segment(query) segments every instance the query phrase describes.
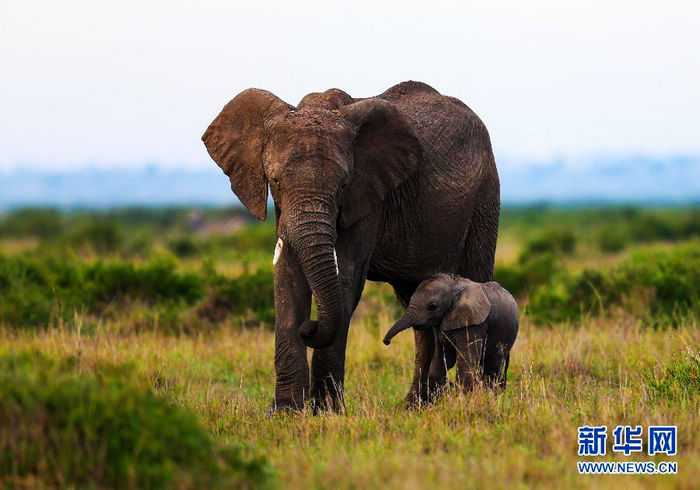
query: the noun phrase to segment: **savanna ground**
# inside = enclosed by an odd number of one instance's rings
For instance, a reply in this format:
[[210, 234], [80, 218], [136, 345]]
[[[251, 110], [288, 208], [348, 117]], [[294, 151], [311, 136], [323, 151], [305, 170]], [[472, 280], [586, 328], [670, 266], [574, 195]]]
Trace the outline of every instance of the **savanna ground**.
[[[352, 324], [348, 343], [345, 414], [265, 416], [274, 390], [271, 256], [275, 241], [273, 226], [247, 224], [241, 210], [203, 210], [196, 213], [180, 209], [61, 213], [51, 210], [18, 210], [0, 217], [0, 481], [7, 488], [229, 488], [264, 486], [288, 488], [595, 487], [657, 487], [696, 488], [700, 464], [700, 332], [698, 328], [700, 276], [700, 211], [697, 207], [669, 209], [529, 207], [503, 210], [495, 278], [515, 294], [521, 308], [521, 331], [512, 352], [507, 389], [502, 395], [480, 388], [468, 396], [451, 387], [436, 404], [407, 412], [402, 404], [412, 373], [413, 339], [404, 332], [387, 348], [380, 340], [401, 311], [388, 285], [368, 283]], [[644, 453], [626, 457], [610, 450], [613, 426], [678, 425], [678, 455], [649, 457]], [[678, 461], [678, 475], [579, 476], [576, 461]], [[577, 457], [577, 428], [582, 425], [607, 425], [609, 442], [606, 457]]]

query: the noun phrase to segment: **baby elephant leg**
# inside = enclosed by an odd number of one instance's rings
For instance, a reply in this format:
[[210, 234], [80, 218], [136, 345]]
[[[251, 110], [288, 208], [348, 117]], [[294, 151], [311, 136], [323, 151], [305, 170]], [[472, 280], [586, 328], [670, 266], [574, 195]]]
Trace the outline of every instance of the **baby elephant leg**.
[[447, 383], [447, 372], [456, 364], [456, 351], [449, 338], [440, 332], [436, 332], [437, 339], [436, 339], [434, 352], [431, 363], [428, 377], [429, 393], [429, 399], [439, 394], [442, 389]]
[[502, 343], [498, 343], [495, 347], [493, 352], [487, 352], [484, 361], [484, 380], [487, 385], [500, 391], [505, 389], [506, 385], [506, 378], [509, 360], [509, 352], [506, 345]]
[[451, 331], [449, 337], [457, 348], [457, 380], [465, 391], [470, 391], [480, 382], [483, 372], [483, 363], [484, 343], [486, 327], [483, 325], [478, 325]]
[[406, 396], [406, 400], [408, 407], [418, 406], [423, 402], [427, 402], [429, 398], [429, 384], [428, 377], [434, 351], [435, 335], [433, 329], [423, 330], [414, 330], [415, 342], [415, 352], [414, 373], [411, 388]]

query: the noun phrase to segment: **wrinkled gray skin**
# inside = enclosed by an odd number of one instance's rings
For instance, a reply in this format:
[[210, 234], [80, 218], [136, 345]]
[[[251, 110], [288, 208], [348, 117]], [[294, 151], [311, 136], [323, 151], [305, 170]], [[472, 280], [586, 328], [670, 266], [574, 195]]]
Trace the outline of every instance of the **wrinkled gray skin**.
[[[274, 201], [278, 237], [284, 242], [275, 266], [275, 358], [276, 386], [273, 410], [301, 408], [309, 396], [315, 409], [342, 408], [346, 342], [350, 319], [360, 299], [366, 279], [389, 282], [405, 307], [420, 281], [440, 271], [454, 272], [483, 282], [491, 279], [497, 235], [500, 202], [498, 177], [488, 133], [480, 119], [459, 100], [444, 96], [420, 82], [402, 82], [376, 97], [354, 99], [339, 89], [309, 94], [295, 108], [265, 90], [248, 89], [232, 99], [210, 125], [202, 138], [211, 157], [229, 177], [233, 192], [258, 219], [265, 219], [268, 184]], [[433, 335], [416, 332], [417, 353], [435, 349]], [[318, 318], [310, 321], [311, 295], [316, 299]], [[310, 377], [306, 354], [306, 346], [314, 348]], [[417, 377], [428, 370], [416, 368]]]
[[[496, 282], [477, 283], [456, 275], [439, 274], [420, 284], [411, 299], [405, 314], [392, 327], [383, 340], [387, 346], [393, 337], [400, 332], [411, 327], [429, 332], [437, 337], [438, 350], [424, 354], [431, 358], [422, 360], [422, 365], [430, 365], [430, 383], [412, 387], [407, 400], [410, 406], [422, 400], [430, 400], [446, 382], [447, 371], [457, 364], [457, 380], [466, 391], [471, 390], [476, 382], [481, 379], [489, 386], [505, 389], [510, 351], [516, 339], [519, 327], [517, 304], [511, 295]], [[421, 393], [421, 398], [415, 397], [413, 393]]]

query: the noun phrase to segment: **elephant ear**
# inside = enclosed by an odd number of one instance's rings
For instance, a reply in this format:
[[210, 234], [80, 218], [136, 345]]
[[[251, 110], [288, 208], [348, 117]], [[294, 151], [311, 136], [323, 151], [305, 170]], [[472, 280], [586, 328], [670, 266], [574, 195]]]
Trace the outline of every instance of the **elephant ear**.
[[457, 287], [457, 293], [454, 305], [452, 309], [444, 318], [440, 328], [444, 331], [454, 330], [468, 326], [483, 323], [489, 315], [491, 308], [491, 304], [482, 287], [480, 284], [464, 278], [459, 280]]
[[261, 220], [265, 220], [267, 207], [267, 183], [264, 173], [262, 159], [265, 120], [275, 115], [294, 108], [269, 92], [258, 89], [247, 89], [228, 102], [203, 135], [202, 139], [210, 156], [230, 179], [232, 191], [255, 217]]
[[421, 145], [407, 122], [391, 103], [378, 98], [370, 98], [339, 108], [338, 112], [355, 125], [356, 133], [354, 144], [354, 166], [351, 177], [342, 197], [340, 223], [341, 227], [349, 227], [381, 204], [387, 194], [402, 183], [415, 172], [422, 154]]

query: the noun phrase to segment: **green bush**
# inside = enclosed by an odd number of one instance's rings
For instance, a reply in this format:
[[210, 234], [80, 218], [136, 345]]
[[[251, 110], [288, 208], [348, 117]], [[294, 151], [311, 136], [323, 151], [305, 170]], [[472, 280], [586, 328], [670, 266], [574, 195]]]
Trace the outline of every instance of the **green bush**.
[[58, 235], [63, 231], [65, 224], [63, 215], [58, 210], [51, 208], [20, 208], [0, 217], [0, 237], [30, 237], [47, 238]]
[[222, 276], [214, 276], [210, 288], [209, 298], [201, 305], [199, 310], [201, 314], [212, 321], [220, 321], [230, 314], [239, 315], [244, 315], [249, 312], [253, 314], [257, 320], [270, 326], [274, 325], [275, 314], [274, 307], [274, 282], [272, 269], [260, 268], [256, 272], [244, 274], [236, 278], [229, 278]]
[[179, 273], [175, 270], [176, 262], [164, 257], [157, 257], [143, 267], [137, 267], [129, 262], [98, 262], [85, 266], [83, 288], [83, 296], [87, 304], [94, 309], [108, 302], [128, 297], [143, 300], [149, 303], [157, 303], [169, 301], [192, 304], [203, 295], [203, 280], [194, 273]]
[[660, 373], [652, 369], [646, 369], [642, 372], [649, 390], [651, 397], [654, 401], [663, 399], [676, 402], [679, 400], [686, 400], [700, 393], [700, 356], [696, 353], [686, 352], [688, 353], [676, 355], [672, 362], [663, 368]]
[[639, 252], [633, 255], [623, 267], [629, 282], [636, 280], [641, 281], [653, 290], [649, 305], [651, 314], [661, 317], [670, 317], [674, 320], [689, 313], [700, 314], [700, 242], [696, 242], [665, 252]]
[[154, 237], [152, 231], [147, 228], [140, 228], [128, 233], [126, 242], [123, 249], [120, 251], [122, 256], [126, 256], [146, 258], [152, 255], [154, 247]]
[[698, 208], [691, 208], [685, 209], [646, 209], [640, 210], [634, 215], [625, 219], [616, 220], [614, 226], [616, 233], [627, 237], [631, 241], [640, 243], [656, 241], [674, 241], [685, 240], [700, 236], [700, 213]]
[[494, 272], [494, 279], [513, 294], [517, 296], [527, 293], [537, 286], [550, 283], [552, 279], [560, 269], [557, 260], [558, 256], [571, 254], [575, 248], [576, 240], [572, 232], [568, 230], [561, 230], [551, 229], [525, 244], [516, 263], [508, 265], [496, 265]]
[[548, 284], [558, 272], [559, 268], [556, 263], [555, 256], [551, 253], [544, 253], [536, 255], [521, 256], [521, 260], [514, 264], [505, 266], [497, 265], [494, 271], [494, 279], [514, 295], [518, 296], [526, 293], [539, 285]]
[[646, 242], [654, 240], [672, 240], [678, 238], [679, 232], [679, 228], [677, 223], [665, 216], [655, 213], [645, 213], [638, 221], [633, 228], [633, 235], [636, 240], [642, 242]]
[[[604, 252], [613, 252], [621, 250], [627, 244], [661, 241], [679, 241], [700, 237], [700, 209], [697, 205], [685, 207], [655, 208], [620, 206], [596, 206], [580, 208], [537, 206], [507, 207], [502, 208], [500, 230], [512, 230], [525, 241], [533, 242], [532, 251], [536, 253], [545, 249], [558, 253], [566, 253], [572, 236], [581, 242], [590, 241], [595, 244]], [[575, 234], [567, 237], [571, 230], [575, 230]], [[542, 228], [550, 231], [541, 233]]]
[[598, 245], [600, 250], [605, 253], [613, 253], [618, 252], [626, 246], [628, 239], [625, 233], [612, 227], [607, 227], [599, 232]]
[[77, 275], [77, 271], [68, 267], [62, 267], [61, 262], [57, 263], [46, 260], [31, 259], [25, 256], [17, 256], [7, 257], [0, 255], [0, 320], [10, 325], [20, 327], [32, 325], [43, 325], [49, 322], [55, 303], [55, 289], [53, 285], [56, 282], [72, 282], [70, 277]]
[[129, 300], [137, 300], [152, 305], [160, 304], [181, 305], [180, 308], [193, 304], [204, 295], [204, 282], [198, 275], [191, 273], [177, 273], [174, 260], [157, 257], [141, 267], [128, 262], [113, 261], [109, 262], [98, 261], [93, 263], [73, 262], [53, 256], [41, 257], [22, 254], [11, 256], [0, 256], [0, 321], [15, 327], [45, 327], [53, 319], [69, 320], [77, 309], [100, 315], [109, 305]]
[[65, 236], [64, 241], [65, 245], [74, 249], [87, 248], [99, 254], [112, 253], [122, 249], [126, 242], [126, 233], [121, 226], [114, 222], [105, 220], [87, 220]]
[[254, 321], [270, 325], [274, 324], [274, 281], [271, 267], [263, 267], [251, 273], [247, 272], [233, 279], [214, 273], [213, 266], [198, 272], [178, 272], [175, 259], [159, 255], [141, 266], [122, 260], [98, 261], [90, 263], [49, 255], [20, 254], [11, 256], [0, 255], [0, 322], [15, 328], [45, 327], [58, 320], [70, 322], [77, 311], [100, 316], [110, 316], [123, 305], [135, 302], [147, 305], [158, 317], [165, 330], [181, 331], [187, 327], [197, 327], [199, 318], [215, 322], [223, 320], [230, 315], [252, 317]]
[[189, 257], [193, 256], [198, 253], [200, 248], [193, 238], [188, 235], [184, 235], [173, 239], [168, 242], [168, 248], [175, 254], [179, 257]]
[[267, 254], [272, 255], [277, 240], [275, 223], [266, 223], [250, 225], [240, 229], [231, 234], [214, 237], [211, 240], [219, 246], [240, 252], [248, 252], [252, 250], [262, 250]]
[[547, 253], [567, 255], [573, 253], [576, 243], [576, 239], [573, 233], [567, 229], [550, 229], [541, 234], [527, 243], [524, 248], [520, 256], [520, 262], [526, 262], [530, 256]]
[[560, 274], [552, 284], [540, 286], [533, 291], [527, 309], [530, 316], [537, 322], [544, 322], [568, 320], [578, 320], [581, 315], [603, 311], [612, 306], [618, 306], [642, 314], [647, 313], [648, 320], [655, 324], [677, 324], [686, 316], [700, 314], [700, 245], [692, 241], [689, 245], [676, 247], [673, 251], [658, 251], [633, 254], [618, 266], [605, 271], [589, 269], [576, 273]]
[[136, 382], [124, 368], [106, 366], [98, 367], [94, 373], [80, 375], [74, 361], [55, 362], [36, 352], [0, 354], [0, 481], [5, 487], [24, 484], [56, 488], [238, 488], [259, 486], [270, 482], [269, 471], [263, 460], [246, 460], [236, 448], [219, 448], [195, 415], [158, 397], [149, 389]]
[[527, 310], [528, 314], [537, 322], [557, 321], [578, 319], [582, 314], [603, 312], [609, 305], [616, 304], [621, 297], [622, 292], [619, 285], [614, 278], [614, 274], [591, 269], [585, 269], [578, 273], [562, 275], [560, 281], [553, 284], [536, 288], [531, 295]]

